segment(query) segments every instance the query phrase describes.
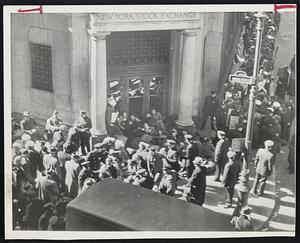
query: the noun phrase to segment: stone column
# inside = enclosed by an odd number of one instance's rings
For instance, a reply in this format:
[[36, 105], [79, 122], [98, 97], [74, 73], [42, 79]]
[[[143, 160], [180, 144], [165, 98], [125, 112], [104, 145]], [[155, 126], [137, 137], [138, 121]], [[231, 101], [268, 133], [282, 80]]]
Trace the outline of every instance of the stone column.
[[192, 118], [193, 99], [194, 87], [194, 82], [195, 60], [195, 55], [196, 47], [195, 49], [197, 31], [193, 30], [184, 30], [183, 33], [182, 59], [181, 64], [180, 83], [179, 102], [178, 119], [176, 122], [177, 125], [181, 127], [189, 127], [194, 125]]
[[107, 74], [106, 51], [106, 36], [111, 33], [105, 32], [98, 32], [94, 33], [91, 39], [91, 68], [90, 72], [91, 78], [91, 105], [90, 103], [91, 111], [91, 117], [93, 125], [92, 132], [93, 136], [97, 136], [106, 135], [107, 133], [105, 119], [105, 115], [107, 103]]

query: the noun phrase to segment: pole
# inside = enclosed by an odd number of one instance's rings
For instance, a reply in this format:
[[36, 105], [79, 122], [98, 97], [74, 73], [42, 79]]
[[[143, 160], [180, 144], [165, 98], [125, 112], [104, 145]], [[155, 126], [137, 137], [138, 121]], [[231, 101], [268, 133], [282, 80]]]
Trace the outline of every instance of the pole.
[[248, 166], [251, 159], [252, 138], [255, 106], [256, 94], [257, 83], [257, 79], [260, 62], [260, 56], [261, 48], [262, 36], [264, 25], [263, 21], [265, 16], [263, 13], [259, 13], [256, 15], [257, 19], [257, 34], [255, 54], [253, 74], [253, 78], [254, 82], [251, 86], [249, 97], [249, 104], [248, 111], [247, 126], [245, 140], [245, 146], [247, 153], [243, 158], [243, 166], [240, 175], [239, 179], [239, 183], [236, 187], [238, 196], [238, 202], [236, 207], [233, 213], [234, 216], [239, 215], [241, 208], [247, 205], [249, 192], [249, 171]]

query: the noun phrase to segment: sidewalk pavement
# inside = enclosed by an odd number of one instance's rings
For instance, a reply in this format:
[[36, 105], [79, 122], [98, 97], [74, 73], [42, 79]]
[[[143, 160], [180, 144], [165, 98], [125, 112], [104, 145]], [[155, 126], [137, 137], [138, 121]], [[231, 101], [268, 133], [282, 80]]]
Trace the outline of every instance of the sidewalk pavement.
[[[275, 172], [275, 168], [273, 174], [268, 178], [265, 190], [264, 195], [259, 197], [253, 195], [249, 193], [248, 201], [248, 205], [252, 210], [251, 217], [253, 222], [254, 228], [257, 231], [263, 230], [266, 226], [272, 215], [274, 214], [275, 208], [276, 191], [275, 182], [276, 170]], [[203, 207], [222, 214], [227, 217], [232, 215], [237, 202], [236, 190], [233, 199], [233, 207], [225, 209], [226, 192], [224, 187], [222, 187], [221, 182], [214, 182], [214, 174], [207, 176], [207, 181], [205, 203], [204, 201]], [[178, 186], [176, 191], [175, 196], [179, 198], [181, 197], [184, 185], [187, 183], [187, 179], [181, 178], [178, 182]], [[255, 169], [253, 164], [250, 164], [249, 185], [251, 189], [255, 176]], [[251, 152], [255, 155], [256, 150]]]

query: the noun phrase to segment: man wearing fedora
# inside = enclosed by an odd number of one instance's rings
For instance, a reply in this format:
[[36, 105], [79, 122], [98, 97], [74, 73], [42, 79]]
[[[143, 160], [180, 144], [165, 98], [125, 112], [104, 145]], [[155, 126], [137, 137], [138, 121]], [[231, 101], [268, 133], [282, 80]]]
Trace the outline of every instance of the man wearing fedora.
[[216, 145], [215, 154], [215, 162], [217, 166], [216, 167], [215, 181], [221, 182], [220, 181], [220, 177], [223, 173], [224, 167], [228, 160], [227, 153], [230, 146], [230, 143], [228, 139], [226, 138], [225, 133], [224, 131], [218, 131], [217, 134], [217, 138], [218, 136], [219, 140]]
[[190, 202], [197, 204], [201, 206], [202, 206], [205, 200], [206, 186], [206, 182], [207, 168], [210, 166], [200, 157], [196, 157], [193, 162], [195, 166], [195, 168], [193, 172], [186, 185], [187, 189], [188, 187], [190, 191]]
[[222, 185], [225, 187], [226, 191], [226, 203], [225, 208], [230, 208], [232, 205], [232, 200], [234, 192], [234, 187], [238, 180], [240, 169], [240, 164], [238, 160], [236, 158], [236, 153], [232, 151], [228, 151], [227, 155], [228, 157], [228, 161], [225, 165], [224, 170], [222, 181]]
[[263, 194], [264, 192], [265, 187], [267, 179], [272, 173], [273, 171], [273, 167], [275, 160], [275, 155], [271, 152], [275, 143], [271, 140], [267, 140], [264, 142], [265, 148], [262, 148], [257, 151], [255, 159], [254, 164], [256, 168], [256, 174], [254, 182], [251, 191], [251, 193], [259, 196]]

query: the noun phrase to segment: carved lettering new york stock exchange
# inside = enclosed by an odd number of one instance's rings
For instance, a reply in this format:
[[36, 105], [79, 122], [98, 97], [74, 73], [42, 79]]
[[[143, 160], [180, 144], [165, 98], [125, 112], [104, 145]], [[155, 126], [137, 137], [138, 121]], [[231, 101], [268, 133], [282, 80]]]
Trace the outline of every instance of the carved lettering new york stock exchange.
[[95, 14], [95, 22], [117, 22], [138, 21], [154, 21], [158, 20], [162, 21], [175, 20], [197, 20], [197, 16], [198, 17], [196, 12], [171, 12], [167, 13], [99, 13]]

